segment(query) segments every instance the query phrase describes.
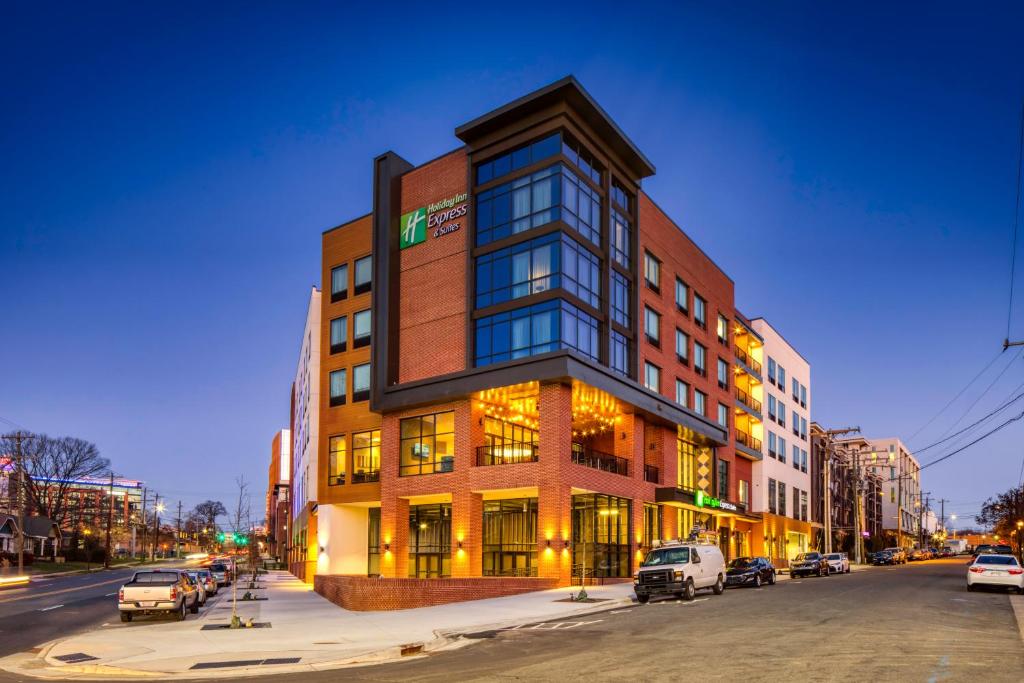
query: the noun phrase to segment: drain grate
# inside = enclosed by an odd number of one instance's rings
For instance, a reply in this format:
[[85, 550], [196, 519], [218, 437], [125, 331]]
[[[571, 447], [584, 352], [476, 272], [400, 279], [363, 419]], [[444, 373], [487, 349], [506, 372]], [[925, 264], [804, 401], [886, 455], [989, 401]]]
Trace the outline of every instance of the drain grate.
[[[207, 624], [202, 626], [200, 630], [216, 630], [231, 629], [230, 624]], [[247, 628], [271, 628], [271, 622], [254, 622], [251, 627], [243, 625], [241, 628], [235, 630], [244, 630]]]
[[68, 664], [78, 663], [95, 660], [99, 658], [82, 653], [73, 653], [65, 655], [57, 656], [54, 658]]
[[241, 660], [197, 663], [190, 667], [190, 670], [195, 670], [238, 667], [291, 664], [298, 663], [301, 658], [297, 657], [291, 658], [277, 658], [246, 660]]

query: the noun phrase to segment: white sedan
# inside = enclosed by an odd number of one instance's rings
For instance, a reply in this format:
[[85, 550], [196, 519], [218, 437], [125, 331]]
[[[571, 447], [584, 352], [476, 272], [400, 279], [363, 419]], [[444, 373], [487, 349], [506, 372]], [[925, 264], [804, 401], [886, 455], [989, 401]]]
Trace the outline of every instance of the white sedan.
[[967, 586], [969, 591], [973, 591], [977, 585], [985, 585], [1015, 588], [1020, 593], [1024, 594], [1024, 570], [1015, 556], [996, 554], [983, 554], [978, 556], [968, 568], [967, 579]]
[[850, 564], [847, 553], [828, 553], [825, 556], [830, 566], [830, 573], [850, 573]]

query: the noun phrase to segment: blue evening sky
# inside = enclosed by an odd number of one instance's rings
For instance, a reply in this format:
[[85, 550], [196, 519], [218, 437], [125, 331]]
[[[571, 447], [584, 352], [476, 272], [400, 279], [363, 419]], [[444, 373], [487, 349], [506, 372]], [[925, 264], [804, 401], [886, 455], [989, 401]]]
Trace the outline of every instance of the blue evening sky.
[[[7, 6], [0, 34], [0, 306], [0, 417], [34, 430], [92, 439], [123, 475], [143, 479], [173, 503], [215, 497], [229, 504], [239, 473], [253, 483], [255, 508], [261, 509], [271, 437], [288, 423], [289, 396], [310, 285], [317, 283], [321, 231], [370, 210], [372, 157], [390, 148], [417, 164], [457, 146], [453, 127], [569, 73], [575, 75], [659, 169], [643, 186], [735, 281], [739, 309], [768, 318], [812, 363], [813, 418], [831, 427], [860, 425], [868, 435], [910, 437], [998, 353], [1006, 328], [1018, 126], [1024, 83], [1024, 10], [1010, 3], [971, 13], [940, 3], [834, 9], [830, 4], [729, 3], [728, 10], [618, 3], [452, 5], [436, 2], [414, 6], [326, 3], [196, 3], [103, 5], [17, 3]], [[988, 496], [1018, 483], [1024, 422], [925, 472], [924, 486], [963, 518]], [[957, 428], [987, 413], [1024, 380], [1024, 363], [1007, 354], [910, 444], [923, 447], [946, 432], [1004, 367], [1008, 369]], [[1024, 291], [1021, 287], [1011, 333], [1024, 338]]]

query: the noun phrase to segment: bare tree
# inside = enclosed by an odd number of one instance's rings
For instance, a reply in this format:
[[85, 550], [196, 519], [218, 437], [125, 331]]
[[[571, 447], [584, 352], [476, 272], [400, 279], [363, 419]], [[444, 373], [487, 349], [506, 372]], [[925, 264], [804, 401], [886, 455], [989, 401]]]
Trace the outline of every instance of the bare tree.
[[[63, 529], [67, 529], [68, 503], [68, 494], [75, 480], [87, 477], [98, 477], [108, 474], [110, 470], [109, 460], [101, 456], [97, 446], [87, 441], [72, 437], [53, 438], [43, 434], [37, 434], [22, 447], [22, 464], [27, 475], [25, 491], [29, 508], [38, 514], [50, 518]], [[6, 443], [0, 443], [0, 451], [7, 451]], [[9, 437], [0, 437], [6, 442]]]
[[227, 517], [227, 511], [224, 505], [220, 501], [208, 500], [196, 505], [193, 509], [191, 515], [198, 519], [202, 520], [202, 524], [209, 529], [211, 533], [216, 533], [217, 525], [217, 518], [222, 516]]

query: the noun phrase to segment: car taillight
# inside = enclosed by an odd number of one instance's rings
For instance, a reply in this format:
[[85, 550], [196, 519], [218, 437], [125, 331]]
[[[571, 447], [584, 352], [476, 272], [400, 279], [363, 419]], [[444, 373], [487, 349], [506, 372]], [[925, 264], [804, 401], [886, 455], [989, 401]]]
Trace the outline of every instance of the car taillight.
[[986, 570], [982, 567], [976, 566], [971, 566], [968, 570], [974, 573], [982, 573]]
[[1008, 573], [1012, 575], [1019, 575], [1023, 573], [1024, 573], [1024, 569], [1016, 568], [1018, 569], [1010, 569], [1009, 568]]
[[120, 588], [118, 595], [120, 603], [124, 601], [124, 592], [123, 587], [121, 590]]
[[170, 589], [170, 600], [176, 600], [177, 596], [177, 587], [173, 586]]

